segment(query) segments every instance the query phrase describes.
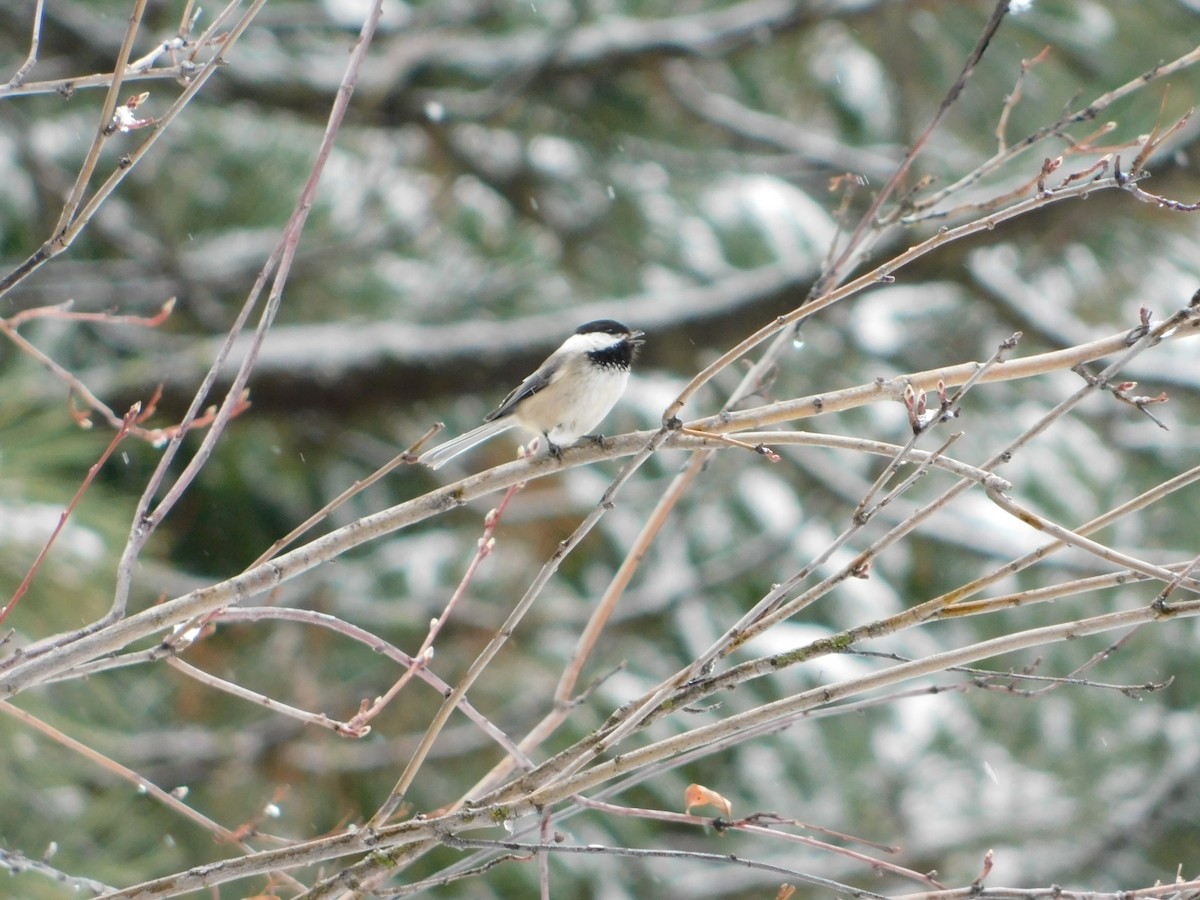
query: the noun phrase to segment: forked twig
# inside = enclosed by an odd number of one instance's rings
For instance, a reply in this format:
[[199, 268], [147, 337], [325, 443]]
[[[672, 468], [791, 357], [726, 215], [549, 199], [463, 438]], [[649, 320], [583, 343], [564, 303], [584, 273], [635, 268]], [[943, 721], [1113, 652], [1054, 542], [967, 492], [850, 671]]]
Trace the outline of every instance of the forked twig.
[[369, 729], [367, 723], [381, 712], [398, 694], [420, 668], [424, 668], [433, 658], [435, 641], [469, 586], [482, 563], [492, 552], [495, 542], [495, 531], [510, 502], [526, 485], [522, 482], [509, 487], [498, 505], [485, 516], [484, 532], [477, 542], [475, 554], [440, 615], [432, 620], [426, 636], [407, 669], [387, 692], [370, 703], [364, 700], [359, 711], [347, 725], [356, 736], [364, 735]]

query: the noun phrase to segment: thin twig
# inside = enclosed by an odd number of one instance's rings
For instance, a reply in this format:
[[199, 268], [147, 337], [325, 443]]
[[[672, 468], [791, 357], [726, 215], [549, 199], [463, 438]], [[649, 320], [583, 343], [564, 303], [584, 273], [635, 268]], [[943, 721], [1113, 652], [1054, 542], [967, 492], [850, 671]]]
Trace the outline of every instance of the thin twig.
[[[980, 383], [995, 383], [1068, 370], [1082, 363], [1111, 357], [1128, 349], [1129, 332], [1124, 330], [1107, 337], [1058, 350], [1000, 362], [983, 373], [979, 373], [980, 363], [972, 362], [921, 371], [819, 394], [778, 401], [768, 405], [709, 416], [687, 422], [687, 427], [708, 432], [738, 432], [747, 429], [757, 429], [809, 417], [844, 411], [882, 400], [900, 401], [907, 386], [918, 392], [936, 390], [939, 382], [948, 387], [959, 385], [977, 376]], [[1200, 336], [1200, 316], [1192, 315], [1175, 322], [1156, 339], [1163, 341]]]
[[433, 426], [413, 444], [396, 456], [390, 461], [363, 479], [357, 481], [286, 535], [275, 542], [246, 568], [254, 568], [272, 558], [349, 500], [377, 482], [402, 464], [415, 462], [420, 448], [441, 430], [440, 426]]
[[1070, 890], [1058, 885], [1026, 889], [1001, 887], [985, 888], [975, 885], [959, 888], [900, 895], [896, 895], [890, 900], [1044, 900], [1049, 897], [1055, 900], [1193, 900], [1200, 895], [1200, 879], [1180, 880], [1174, 882], [1133, 890], [1099, 891], [1092, 889]]
[[29, 858], [17, 851], [0, 847], [0, 871], [6, 871], [11, 876], [23, 875], [30, 872], [36, 873], [59, 887], [68, 888], [76, 892], [89, 891], [98, 895], [105, 895], [116, 889], [96, 880], [66, 873], [52, 866], [48, 861]]
[[36, 730], [55, 742], [90, 761], [102, 769], [135, 786], [139, 792], [147, 794], [185, 818], [199, 825], [215, 837], [233, 844], [239, 844], [242, 851], [251, 852], [255, 849], [236, 840], [234, 833], [184, 803], [170, 792], [163, 789], [134, 771], [99, 753], [88, 745], [74, 739], [35, 716], [4, 701], [0, 701], [0, 711]]
[[[929, 424], [935, 424], [947, 421], [949, 417], [955, 415], [959, 404], [967, 392], [984, 378], [987, 372], [1002, 362], [1006, 354], [1016, 347], [1022, 335], [1019, 331], [1000, 344], [992, 357], [978, 366], [976, 370], [959, 388], [951, 397], [945, 395], [946, 383], [939, 379], [938, 386], [940, 404], [939, 413], [930, 417]], [[867, 509], [876, 493], [888, 482], [902, 464], [907, 461], [909, 453], [927, 429], [927, 423], [921, 423], [921, 427], [913, 429], [913, 433], [903, 449], [899, 452], [879, 476], [860, 501], [855, 513], [856, 516], [867, 514]], [[939, 454], [947, 447], [947, 443]]]
[[[871, 205], [847, 240], [845, 249], [813, 287], [812, 298], [817, 299], [828, 286], [838, 283], [863, 248], [863, 238], [868, 229], [878, 227], [880, 211], [907, 175], [909, 170], [952, 106], [958, 100], [1009, 10], [1009, 0], [997, 0], [990, 17], [956, 80], [943, 97], [937, 110], [913, 143], [891, 177], [874, 197]], [[810, 304], [806, 303], [803, 308], [808, 309]]]
[[1013, 88], [1006, 98], [995, 130], [999, 153], [1004, 153], [1007, 149], [1006, 133], [1008, 120], [1012, 111], [1022, 98], [1022, 92], [1023, 82], [1032, 68], [1044, 61], [1049, 55], [1051, 49], [1050, 45], [1046, 45], [1037, 55], [1029, 59], [1022, 59], [1018, 75], [1015, 81]]
[[1080, 535], [1041, 516], [999, 491], [988, 490], [987, 495], [992, 502], [1018, 520], [1038, 530], [1054, 537], [1063, 544], [1074, 547], [1102, 559], [1152, 578], [1156, 578], [1172, 585], [1182, 586], [1192, 591], [1200, 592], [1200, 582], [1188, 577], [1184, 581], [1179, 574], [1159, 566], [1150, 564]]
[[57, 320], [91, 322], [102, 324], [129, 325], [151, 328], [157, 327], [165, 322], [173, 312], [176, 304], [176, 297], [170, 297], [153, 316], [121, 315], [109, 312], [76, 312], [72, 310], [73, 300], [51, 306], [35, 307], [18, 312], [4, 320], [9, 326], [16, 328], [30, 320], [48, 318]]
[[[235, 623], [256, 623], [260, 621], [276, 619], [303, 623], [327, 629], [357, 642], [405, 667], [413, 666], [414, 660], [409, 655], [365, 629], [325, 613], [281, 607], [260, 607], [256, 608], [230, 608], [222, 611], [215, 621]], [[468, 700], [459, 704], [458, 709], [490, 739], [509, 755], [515, 757], [522, 768], [532, 768], [533, 763], [502, 730], [479, 712]], [[440, 695], [445, 695], [452, 687], [427, 666], [417, 670], [417, 676]]]
[[[821, 851], [845, 856], [872, 869], [876, 869], [936, 887], [942, 886], [927, 875], [821, 840], [780, 830], [768, 825], [814, 828], [796, 820], [773, 813], [754, 813], [735, 819], [724, 817], [715, 819], [691, 814], [664, 810], [623, 806], [600, 801], [593, 801], [578, 795], [575, 799], [583, 807], [613, 815], [627, 816], [654, 821], [716, 829], [723, 834], [728, 831], [739, 831], [801, 844]], [[889, 847], [824, 829], [818, 829], [828, 834], [854, 842], [867, 844], [886, 852], [897, 852], [898, 848]]]
[[333, 719], [322, 713], [313, 713], [285, 703], [271, 697], [205, 671], [179, 659], [172, 654], [164, 658], [167, 665], [181, 674], [211, 689], [219, 691], [264, 708], [269, 711], [298, 721], [304, 724], [324, 728], [344, 736], [361, 737], [366, 735], [370, 729], [355, 728], [352, 724]]
[[[1052, 687], [1075, 686], [1118, 692], [1128, 696], [1138, 692], [1151, 692], [1165, 689], [1172, 682], [1131, 684], [1106, 683], [1077, 677], [1079, 672], [1083, 671], [1097, 660], [1111, 654], [1115, 648], [1127, 641], [1139, 629], [1132, 629], [1115, 644], [1107, 648], [1087, 663], [1083, 664], [1065, 676], [1042, 675], [1029, 670], [1015, 671], [1001, 671], [970, 666], [955, 666], [946, 668], [946, 672], [959, 672], [971, 675], [977, 687], [991, 687], [995, 682], [1003, 680], [1011, 682], [1034, 682]], [[908, 662], [913, 660], [897, 653], [859, 650], [846, 650], [848, 654], [860, 657]], [[1008, 692], [1027, 697], [1035, 696], [1037, 692], [1033, 691], [1018, 692], [1006, 687]]]
[[30, 49], [25, 61], [8, 82], [10, 88], [18, 87], [23, 84], [27, 76], [37, 62], [39, 49], [44, 10], [44, 0], [36, 0], [31, 31]]
[[91, 466], [69, 504], [60, 515], [59, 521], [21, 582], [6, 605], [0, 611], [0, 623], [6, 618], [25, 594], [38, 570], [65, 526], [70, 515], [75, 509], [105, 463], [128, 434], [131, 426], [141, 412], [141, 403], [135, 403], [126, 414], [118, 431], [114, 435], [96, 463]]
[[1000, 168], [1029, 148], [1052, 136], [1061, 135], [1069, 126], [1094, 120], [1113, 104], [1145, 88], [1149, 84], [1167, 78], [1200, 62], [1200, 46], [1169, 63], [1158, 65], [1112, 90], [1106, 92], [1078, 109], [1066, 111], [1056, 122], [1046, 125], [998, 153], [971, 172], [920, 201], [915, 207], [916, 214], [926, 213], [947, 198], [954, 195]]
[[104, 145], [112, 132], [111, 125], [121, 89], [123, 76], [139, 31], [147, 0], [135, 0], [127, 27], [115, 62], [113, 75], [103, 104], [97, 131], [75, 181], [65, 201], [52, 237], [48, 243], [52, 245], [65, 246], [63, 237], [79, 212], [87, 186], [90, 182]]
[[561, 843], [541, 844], [528, 844], [511, 841], [495, 841], [463, 838], [456, 835], [448, 835], [443, 839], [447, 846], [462, 849], [484, 849], [507, 850], [530, 854], [544, 853], [599, 855], [638, 859], [672, 859], [719, 863], [779, 874], [833, 892], [837, 895], [868, 900], [888, 900], [883, 895], [775, 864], [749, 859], [733, 854], [723, 854], [695, 851], [640, 849], [592, 844], [584, 846]]
[[483, 562], [491, 553], [494, 547], [496, 529], [512, 498], [526, 486], [523, 482], [508, 488], [499, 504], [485, 516], [483, 533], [477, 542], [476, 550], [458, 585], [447, 602], [441, 614], [432, 620], [426, 636], [407, 669], [387, 692], [369, 704], [364, 700], [360, 710], [350, 722], [348, 726], [364, 735], [369, 728], [368, 722], [380, 713], [403, 688], [419, 668], [424, 668], [433, 658], [435, 641], [471, 583]]

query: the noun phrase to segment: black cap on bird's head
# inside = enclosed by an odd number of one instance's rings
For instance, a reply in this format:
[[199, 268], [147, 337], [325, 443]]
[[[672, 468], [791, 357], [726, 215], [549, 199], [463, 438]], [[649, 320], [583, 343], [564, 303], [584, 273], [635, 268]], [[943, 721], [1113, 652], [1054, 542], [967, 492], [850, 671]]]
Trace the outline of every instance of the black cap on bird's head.
[[588, 322], [580, 326], [574, 331], [575, 335], [598, 334], [606, 334], [614, 336], [628, 336], [630, 342], [636, 345], [642, 344], [643, 332], [630, 328], [622, 323], [612, 319], [601, 319]]
[[593, 320], [580, 326], [573, 333], [578, 334], [601, 333], [613, 335], [627, 334], [631, 333], [631, 329], [619, 322], [609, 319]]

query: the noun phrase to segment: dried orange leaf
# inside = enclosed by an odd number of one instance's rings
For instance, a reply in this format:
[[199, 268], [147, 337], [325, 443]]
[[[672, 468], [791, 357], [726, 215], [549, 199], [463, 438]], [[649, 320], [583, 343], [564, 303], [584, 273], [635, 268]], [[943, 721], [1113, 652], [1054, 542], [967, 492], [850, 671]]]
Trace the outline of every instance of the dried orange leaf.
[[729, 801], [718, 793], [698, 784], [690, 784], [685, 792], [685, 812], [690, 812], [694, 806], [711, 806], [720, 809], [726, 817], [731, 816], [731, 805]]

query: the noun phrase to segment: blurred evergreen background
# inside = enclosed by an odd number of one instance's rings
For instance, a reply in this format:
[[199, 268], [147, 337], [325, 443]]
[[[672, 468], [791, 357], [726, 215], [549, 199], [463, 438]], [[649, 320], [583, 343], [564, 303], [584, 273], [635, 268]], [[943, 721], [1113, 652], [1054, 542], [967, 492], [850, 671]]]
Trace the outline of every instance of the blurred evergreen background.
[[[244, 413], [142, 559], [135, 592], [138, 608], [238, 573], [282, 534], [442, 420], [453, 433], [473, 425], [580, 321], [617, 317], [649, 335], [629, 393], [604, 425], [606, 434], [653, 426], [689, 376], [746, 335], [803, 302], [836, 232], [852, 226], [936, 109], [978, 37], [993, 4], [944, 0], [626, 2], [391, 1], [322, 186]], [[720, 790], [741, 815], [760, 808], [904, 848], [895, 861], [953, 884], [970, 883], [988, 847], [996, 850], [995, 884], [1137, 887], [1200, 871], [1200, 727], [1195, 622], [1180, 621], [1142, 631], [1087, 677], [1122, 686], [1173, 680], [1168, 689], [1135, 697], [1101, 687], [1065, 686], [1038, 698], [978, 689], [893, 700], [853, 715], [823, 717], [645, 782], [618, 801], [677, 810], [692, 780]], [[0, 315], [72, 299], [77, 310], [152, 315], [169, 296], [180, 301], [160, 329], [38, 320], [21, 331], [119, 411], [165, 385], [156, 425], [181, 415], [278, 235], [308, 174], [365, 2], [270, 2], [212, 80], [71, 248], [1, 300]], [[1016, 329], [1024, 356], [1134, 327], [1143, 304], [1163, 317], [1185, 304], [1200, 282], [1200, 220], [1102, 190], [951, 245], [808, 322], [759, 403], [987, 357]], [[16, 704], [168, 789], [187, 786], [187, 802], [231, 829], [279, 805], [262, 830], [299, 840], [363, 820], [386, 795], [441, 697], [413, 684], [358, 743], [294, 723], [155, 666], [139, 666], [24, 694]], [[842, 530], [881, 461], [793, 447], [780, 465], [723, 452], [668, 522], [599, 648], [588, 678], [610, 674], [546, 751], [588, 733], [614, 709], [679, 668]], [[1200, 11], [1190, 0], [1037, 0], [1008, 18], [911, 176], [951, 183], [996, 152], [995, 127], [1023, 60], [1051, 51], [1027, 76], [1006, 127], [1010, 144], [1198, 43]], [[61, 870], [123, 885], [231, 854], [206, 833], [68, 750], [4, 717], [0, 726], [0, 845], [37, 858], [54, 841]], [[1166, 389], [1165, 430], [1108, 397], [1095, 397], [1002, 471], [1024, 503], [1074, 526], [1195, 465], [1200, 433], [1200, 369], [1191, 340], [1145, 354], [1128, 372], [1147, 396]], [[112, 433], [75, 426], [62, 383], [8, 342], [0, 345], [0, 572], [14, 590]], [[537, 722], [591, 608], [684, 456], [675, 450], [646, 465], [563, 570], [469, 699], [512, 736]], [[479, 503], [369, 545], [283, 588], [273, 602], [328, 611], [414, 652], [471, 558], [489, 503]], [[735, 662], [894, 613], [952, 588], [1043, 542], [970, 495], [797, 620], [749, 647]], [[46, 241], [96, 127], [103, 90], [0, 96], [0, 268], [9, 271]], [[130, 439], [101, 471], [8, 626], [24, 641], [87, 624], [107, 610], [132, 510], [160, 451]], [[224, 627], [185, 655], [190, 663], [292, 704], [345, 719], [399, 675], [394, 664], [324, 631], [279, 622]], [[500, 527], [497, 546], [438, 644], [435, 670], [453, 684], [618, 469], [610, 462], [537, 481], [514, 501]], [[575, 856], [550, 862], [555, 897], [769, 897], [779, 880], [751, 870]], [[736, 853], [884, 890], [863, 866], [809, 850], [584, 813], [558, 826], [576, 841]], [[46, 5], [35, 82], [112, 71], [130, 0], [54, 0]], [[1146, 583], [910, 632], [863, 648], [915, 657], [1014, 630], [1148, 603], [1162, 586]], [[1081, 384], [1061, 374], [975, 389], [965, 406], [954, 458], [980, 462]], [[1196, 555], [1195, 487], [1101, 533], [1100, 539], [1162, 564]], [[411, 795], [414, 812], [447, 804], [498, 761], [494, 745], [457, 716]], [[1113, 120], [1099, 144], [1128, 142], [1196, 103], [1200, 72], [1185, 69], [1068, 130], [1075, 141]], [[335, 527], [512, 456], [502, 439], [436, 473], [403, 467], [334, 514]], [[705, 715], [713, 718], [883, 663], [841, 655], [748, 684]], [[1189, 202], [1200, 197], [1194, 124], [1153, 165], [1148, 189]], [[904, 442], [906, 415], [896, 403], [807, 421], [802, 428]], [[0, 80], [12, 76], [28, 53], [33, 0], [0, 3]], [[431, 896], [535, 896], [536, 866], [509, 865]], [[971, 197], [998, 195], [1031, 179], [1065, 134], [971, 188]], [[1107, 570], [1067, 552], [1005, 584], [1014, 591]], [[1113, 641], [1107, 635], [1049, 648], [1035, 671], [1064, 676]], [[182, 0], [151, 0], [135, 58], [178, 30]], [[933, 474], [867, 530], [875, 536], [949, 483]], [[878, 263], [959, 217], [892, 232], [873, 254]], [[75, 896], [33, 875], [0, 882], [0, 897]], [[741, 372], [729, 370], [686, 409], [689, 418], [717, 411]], [[139, 112], [158, 116], [182, 88], [168, 80], [130, 82], [151, 95]], [[143, 139], [137, 132], [108, 140], [101, 175]], [[459, 854], [447, 850], [423, 860], [412, 876], [436, 873]], [[1035, 664], [1036, 654], [993, 660], [999, 672]], [[653, 736], [696, 724], [665, 719]], [[969, 677], [947, 675], [921, 684], [962, 685]]]

